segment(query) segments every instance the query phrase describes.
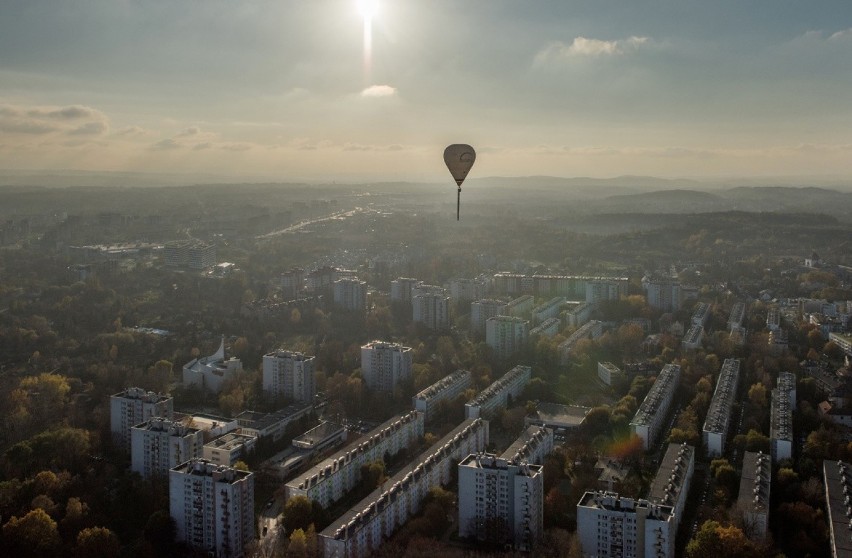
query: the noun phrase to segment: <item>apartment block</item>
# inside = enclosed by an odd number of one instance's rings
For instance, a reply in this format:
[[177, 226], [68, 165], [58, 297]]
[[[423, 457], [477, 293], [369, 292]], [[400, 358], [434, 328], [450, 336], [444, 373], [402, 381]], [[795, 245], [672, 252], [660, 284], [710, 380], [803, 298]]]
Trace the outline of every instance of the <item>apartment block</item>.
[[333, 301], [335, 306], [346, 311], [363, 311], [366, 309], [367, 295], [367, 287], [366, 282], [353, 278], [341, 278], [333, 282]]
[[660, 372], [655, 382], [644, 399], [630, 424], [631, 431], [643, 439], [643, 447], [646, 451], [656, 444], [667, 416], [677, 388], [679, 384], [681, 370], [679, 365], [667, 364]]
[[505, 460], [512, 462], [523, 462], [531, 464], [543, 465], [545, 457], [553, 452], [554, 444], [554, 434], [552, 429], [547, 427], [534, 425], [535, 426], [528, 426], [506, 451], [499, 457]]
[[466, 420], [398, 473], [340, 517], [319, 534], [319, 542], [324, 557], [363, 558], [371, 554], [400, 527], [420, 511], [423, 500], [431, 488], [448, 484], [451, 479], [453, 465], [468, 455], [483, 451], [488, 443], [488, 422], [479, 418]]
[[765, 541], [769, 530], [769, 509], [772, 467], [770, 456], [766, 455], [761, 452], [745, 452], [743, 456], [742, 471], [737, 503], [739, 509], [744, 515], [743, 519], [747, 537], [752, 540]]
[[625, 376], [624, 372], [619, 369], [616, 365], [610, 362], [599, 362], [597, 367], [598, 377], [604, 384], [611, 386], [614, 381], [620, 378], [624, 378]]
[[532, 340], [541, 336], [551, 338], [558, 334], [562, 327], [561, 320], [558, 318], [548, 318], [540, 323], [539, 325], [529, 330], [529, 336]]
[[131, 428], [131, 470], [138, 473], [145, 478], [157, 476], [167, 477], [170, 469], [190, 459], [200, 457], [202, 453], [203, 433], [200, 429], [190, 427], [163, 417], [155, 417]]
[[254, 451], [257, 441], [256, 437], [230, 432], [229, 432], [210, 441], [204, 444], [202, 452], [203, 458], [208, 461], [217, 465], [233, 466], [237, 461], [245, 459], [246, 455]]
[[569, 307], [565, 314], [566, 325], [573, 327], [579, 327], [588, 322], [595, 307], [593, 304], [583, 302]]
[[411, 348], [399, 344], [380, 341], [373, 341], [361, 347], [361, 368], [364, 381], [367, 387], [372, 390], [392, 392], [399, 382], [408, 380], [411, 376], [413, 353]]
[[500, 360], [505, 360], [525, 348], [529, 337], [529, 323], [520, 317], [506, 316], [495, 316], [486, 320], [486, 343], [492, 350], [495, 357]]
[[681, 302], [680, 283], [676, 280], [665, 278], [653, 279], [643, 280], [643, 285], [645, 289], [647, 302], [653, 308], [666, 312], [673, 312], [679, 310]]
[[472, 400], [465, 405], [465, 418], [491, 417], [497, 408], [506, 408], [509, 398], [517, 399], [531, 379], [531, 367], [518, 365], [511, 369], [503, 376], [481, 392]]
[[848, 495], [852, 490], [852, 465], [843, 461], [823, 460], [823, 472], [826, 497], [826, 506], [828, 513], [828, 523], [830, 531], [830, 539], [831, 557], [836, 558], [852, 558], [852, 528], [850, 528], [850, 517], [852, 517], [852, 504]]
[[730, 422], [732, 410], [736, 397], [739, 380], [740, 361], [736, 359], [726, 359], [721, 367], [713, 397], [710, 404], [703, 429], [703, 439], [706, 450], [709, 457], [721, 456], [724, 452], [728, 432], [730, 428]]
[[110, 396], [110, 422], [113, 439], [117, 447], [124, 447], [126, 452], [131, 452], [131, 428], [155, 417], [164, 417], [169, 419], [173, 418], [173, 398], [167, 395], [159, 394], [136, 387], [132, 387], [122, 392]]
[[729, 330], [733, 330], [736, 327], [741, 327], [745, 317], [745, 303], [741, 302], [736, 302], [733, 306], [729, 315], [727, 326]]
[[651, 503], [646, 500], [619, 497], [617, 493], [587, 491], [577, 505], [577, 531], [583, 555], [599, 558], [619, 558], [628, 556], [636, 558], [673, 558], [675, 554], [675, 540], [677, 531], [672, 506]]
[[504, 315], [508, 315], [507, 303], [503, 301], [492, 299], [481, 299], [471, 303], [471, 331], [476, 334], [483, 335], [485, 334], [486, 323], [487, 319], [497, 316]]
[[424, 435], [424, 417], [422, 413], [413, 411], [405, 415], [399, 415], [387, 421], [360, 439], [342, 449], [293, 480], [286, 484], [287, 499], [297, 496], [305, 496], [320, 503], [325, 508], [339, 499], [360, 482], [361, 466], [377, 460], [383, 460], [386, 453], [393, 455], [419, 441]]
[[793, 411], [795, 407], [795, 376], [788, 372], [780, 372], [778, 379], [777, 387], [771, 391], [770, 434], [770, 446], [773, 462], [792, 458], [793, 436]]
[[544, 303], [539, 305], [532, 309], [532, 323], [537, 324], [541, 323], [545, 320], [552, 318], [557, 318], [565, 301], [565, 297], [554, 297]]
[[390, 299], [394, 302], [410, 302], [412, 297], [412, 292], [415, 287], [422, 283], [419, 279], [409, 278], [401, 278], [391, 281]]
[[459, 537], [512, 547], [518, 550], [530, 552], [541, 537], [543, 529], [543, 474], [541, 465], [529, 464], [521, 460], [508, 460], [488, 453], [468, 455], [458, 466]]
[[516, 317], [526, 317], [530, 315], [534, 306], [534, 299], [532, 295], [524, 295], [510, 301], [507, 306], [508, 315]]
[[466, 390], [472, 386], [472, 378], [470, 372], [466, 370], [457, 370], [457, 371], [443, 378], [421, 391], [411, 399], [414, 410], [422, 412], [427, 422], [433, 418], [437, 405], [442, 401], [451, 401], [463, 394]]
[[482, 276], [474, 279], [462, 278], [450, 279], [449, 286], [450, 296], [453, 300], [469, 302], [481, 299], [486, 296], [488, 288], [488, 280]]
[[680, 444], [672, 443], [668, 447], [649, 490], [648, 500], [654, 503], [671, 506], [673, 510], [673, 526], [676, 531], [683, 515], [690, 484], [694, 473], [695, 459], [695, 448], [684, 443]]
[[193, 459], [171, 469], [169, 473], [170, 516], [175, 520], [177, 541], [184, 542], [192, 548], [218, 558], [243, 558], [244, 549], [255, 537], [254, 504], [254, 473], [211, 463], [202, 459]]
[[560, 364], [567, 364], [570, 358], [571, 353], [579, 341], [586, 339], [595, 339], [601, 335], [603, 331], [603, 322], [596, 320], [592, 320], [581, 326], [569, 336], [566, 340], [559, 344], [557, 348], [560, 358]]
[[429, 329], [438, 331], [450, 329], [450, 298], [442, 292], [440, 293], [426, 293], [414, 295], [412, 299], [413, 322], [424, 324]]
[[315, 383], [315, 356], [307, 356], [301, 353], [280, 349], [263, 355], [263, 390], [267, 393], [277, 396], [283, 396], [289, 399], [306, 403], [312, 403], [316, 392]]

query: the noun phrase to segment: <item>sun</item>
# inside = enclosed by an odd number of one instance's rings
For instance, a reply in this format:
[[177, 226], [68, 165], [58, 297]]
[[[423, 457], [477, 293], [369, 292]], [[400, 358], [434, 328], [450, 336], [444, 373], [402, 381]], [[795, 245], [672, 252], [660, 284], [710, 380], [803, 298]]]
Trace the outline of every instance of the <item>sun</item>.
[[377, 12], [378, 4], [377, 0], [357, 0], [358, 6], [359, 11], [366, 21], [371, 20]]

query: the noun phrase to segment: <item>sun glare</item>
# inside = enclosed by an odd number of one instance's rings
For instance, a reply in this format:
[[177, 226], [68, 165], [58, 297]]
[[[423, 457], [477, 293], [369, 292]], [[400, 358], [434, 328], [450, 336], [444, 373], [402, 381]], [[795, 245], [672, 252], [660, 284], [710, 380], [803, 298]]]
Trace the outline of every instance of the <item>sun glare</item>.
[[372, 19], [376, 13], [378, 6], [377, 0], [358, 0], [358, 7], [360, 12], [364, 18], [367, 21]]

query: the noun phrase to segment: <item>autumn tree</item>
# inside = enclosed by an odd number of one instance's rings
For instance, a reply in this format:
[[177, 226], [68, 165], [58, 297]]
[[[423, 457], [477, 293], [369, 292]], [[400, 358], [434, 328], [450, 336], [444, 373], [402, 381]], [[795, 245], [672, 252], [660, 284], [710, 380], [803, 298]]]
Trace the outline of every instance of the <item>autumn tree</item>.
[[55, 555], [61, 543], [56, 523], [44, 510], [37, 508], [20, 518], [14, 516], [2, 527], [3, 539], [8, 552], [7, 556], [26, 557], [46, 557]]
[[120, 543], [118, 537], [109, 529], [101, 527], [84, 528], [77, 536], [74, 554], [76, 558], [116, 558], [120, 555], [121, 549]]

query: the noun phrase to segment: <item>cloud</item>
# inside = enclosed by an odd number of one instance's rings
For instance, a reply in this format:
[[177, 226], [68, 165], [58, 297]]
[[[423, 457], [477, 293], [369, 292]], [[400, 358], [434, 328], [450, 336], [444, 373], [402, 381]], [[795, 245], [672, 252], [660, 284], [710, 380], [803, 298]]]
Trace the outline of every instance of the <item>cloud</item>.
[[174, 136], [175, 138], [190, 137], [199, 135], [201, 133], [201, 129], [197, 126], [193, 126], [184, 129]]
[[183, 146], [172, 138], [168, 138], [155, 143], [151, 145], [150, 149], [155, 150], [170, 150], [177, 149], [183, 147]]
[[832, 34], [828, 37], [828, 41], [835, 42], [839, 42], [843, 41], [852, 40], [852, 28], [839, 31]]
[[199, 143], [194, 146], [193, 149], [196, 150], [201, 150], [208, 149], [213, 147], [213, 144], [210, 142], [202, 142], [204, 143]]
[[225, 143], [220, 146], [221, 149], [231, 151], [246, 151], [252, 149], [252, 145], [245, 143]]
[[366, 98], [385, 97], [395, 96], [398, 90], [394, 87], [387, 85], [373, 85], [361, 91], [361, 96]]
[[70, 135], [98, 135], [106, 133], [108, 130], [108, 126], [106, 122], [100, 121], [94, 121], [83, 124], [67, 133]]
[[577, 36], [570, 45], [560, 41], [551, 42], [535, 55], [534, 62], [537, 66], [551, 62], [574, 58], [591, 57], [607, 57], [624, 55], [635, 51], [650, 42], [650, 38], [646, 37], [634, 36], [624, 39], [610, 41]]
[[129, 126], [119, 130], [114, 133], [114, 135], [119, 136], [140, 136], [147, 135], [149, 132], [143, 128], [138, 126]]

